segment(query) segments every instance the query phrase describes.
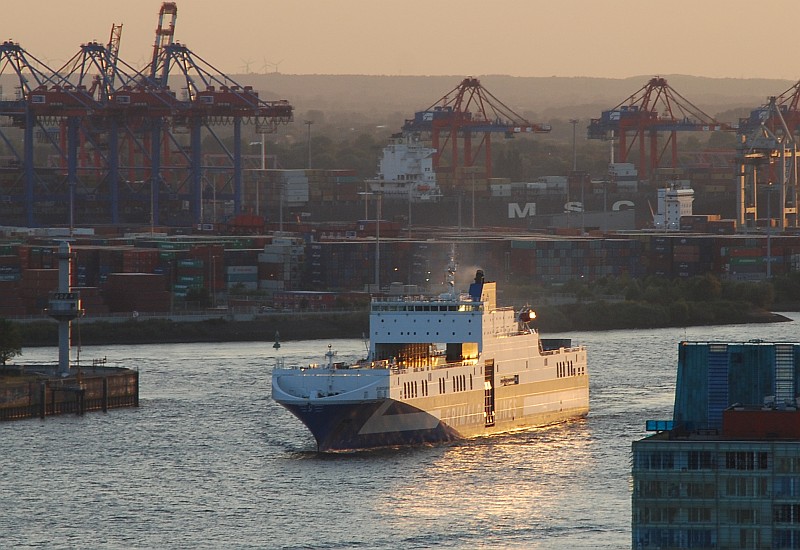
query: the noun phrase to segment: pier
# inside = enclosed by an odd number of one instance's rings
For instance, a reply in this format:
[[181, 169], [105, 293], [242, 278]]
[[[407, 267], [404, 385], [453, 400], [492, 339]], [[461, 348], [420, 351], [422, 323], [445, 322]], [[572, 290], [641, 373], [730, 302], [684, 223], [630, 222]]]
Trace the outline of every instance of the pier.
[[68, 414], [82, 415], [93, 410], [106, 412], [110, 409], [128, 407], [139, 407], [139, 371], [126, 368], [99, 366], [73, 368], [68, 376], [60, 376], [56, 366], [27, 366], [23, 367], [8, 367], [0, 373], [0, 421], [23, 419]]
[[51, 292], [47, 314], [58, 321], [59, 337], [58, 364], [3, 367], [0, 371], [0, 420], [10, 420], [73, 413], [81, 415], [88, 411], [101, 410], [105, 412], [110, 408], [138, 406], [139, 372], [131, 369], [106, 366], [104, 360], [89, 367], [71, 364], [71, 322], [83, 314], [80, 292], [70, 288], [73, 256], [69, 244], [65, 242], [60, 245], [57, 257], [59, 264], [59, 286], [57, 291]]

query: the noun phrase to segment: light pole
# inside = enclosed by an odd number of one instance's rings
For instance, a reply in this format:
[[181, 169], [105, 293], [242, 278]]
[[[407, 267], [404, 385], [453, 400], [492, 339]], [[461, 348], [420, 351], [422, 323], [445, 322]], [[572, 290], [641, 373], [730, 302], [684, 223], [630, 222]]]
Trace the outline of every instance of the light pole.
[[573, 161], [572, 170], [574, 173], [577, 169], [577, 160], [576, 137], [576, 127], [579, 120], [577, 119], [570, 119], [569, 122], [572, 126], [573, 155]]
[[216, 256], [213, 255], [213, 253], [210, 253], [211, 259], [211, 302], [212, 308], [216, 308], [216, 290], [215, 286], [216, 280], [215, 276], [216, 260]]
[[155, 180], [157, 176], [154, 174], [150, 179], [150, 230], [151, 238], [154, 234], [154, 225], [155, 217], [154, 206], [155, 202], [154, 198], [155, 188]]
[[254, 178], [255, 182], [255, 214], [259, 216], [260, 208], [260, 200], [259, 196], [261, 180], [266, 169], [265, 140], [265, 133], [260, 133], [260, 141], [249, 142], [250, 146], [260, 145], [261, 155], [261, 162], [260, 173]]
[[[569, 122], [572, 126], [572, 152], [573, 156], [572, 169], [572, 178], [576, 177], [577, 165], [576, 131], [576, 128], [579, 121], [578, 119], [569, 119]], [[570, 201], [570, 179], [568, 178], [566, 186], [566, 200], [568, 204]], [[571, 227], [570, 219], [571, 215], [571, 207], [567, 211], [567, 226]], [[581, 204], [583, 210], [583, 188], [581, 188]]]
[[364, 196], [364, 203], [365, 211], [364, 220], [368, 220], [369, 218], [368, 212], [369, 196], [371, 194], [368, 189], [369, 189], [367, 180], [364, 180], [364, 191], [357, 193]]
[[261, 172], [258, 174], [256, 182], [256, 207], [255, 214], [259, 216], [259, 191], [261, 180], [266, 169], [265, 142], [265, 134], [261, 132], [260, 137], [261, 161]]
[[216, 225], [217, 202], [216, 197], [216, 182], [212, 180], [212, 198], [213, 202], [212, 213], [212, 225]]
[[378, 193], [377, 198], [376, 232], [376, 251], [375, 274], [375, 278], [376, 292], [380, 293], [380, 224], [382, 200], [382, 194]]
[[768, 188], [767, 195], [767, 269], [766, 273], [767, 275], [767, 279], [771, 279], [771, 225], [772, 221], [771, 216], [771, 203], [772, 185], [772, 181], [769, 180], [767, 190]]
[[359, 194], [364, 195], [366, 200], [369, 196], [373, 196], [377, 197], [376, 222], [376, 241], [375, 264], [374, 269], [375, 293], [380, 292], [380, 225], [382, 201], [382, 193], [378, 192], [364, 192]]
[[311, 167], [311, 150], [310, 146], [311, 130], [311, 126], [314, 122], [310, 120], [303, 121], [307, 126], [307, 168], [310, 169]]
[[471, 173], [472, 193], [471, 201], [472, 211], [472, 216], [471, 223], [472, 229], [475, 229], [475, 174], [474, 167]]
[[[475, 201], [476, 189], [475, 174], [479, 167], [473, 166], [465, 167], [464, 170], [465, 174], [469, 174], [470, 178], [471, 186], [471, 226], [474, 230], [476, 226], [476, 208]], [[459, 215], [459, 229], [461, 225], [460, 218], [460, 212]]]
[[286, 181], [282, 181], [280, 185], [281, 185], [280, 199], [279, 204], [279, 232], [283, 233], [283, 214], [284, 198], [286, 187]]
[[408, 220], [407, 218], [408, 233], [409, 239], [411, 236], [411, 214], [412, 190], [413, 184], [409, 183], [408, 188]]

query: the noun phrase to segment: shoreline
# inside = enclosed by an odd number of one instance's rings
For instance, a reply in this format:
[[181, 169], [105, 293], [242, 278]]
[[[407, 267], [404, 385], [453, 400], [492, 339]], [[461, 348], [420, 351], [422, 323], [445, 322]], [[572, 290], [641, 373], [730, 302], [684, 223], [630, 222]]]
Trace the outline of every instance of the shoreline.
[[[279, 341], [351, 338], [365, 338], [369, 331], [369, 315], [367, 311], [331, 312], [273, 313], [240, 320], [223, 316], [197, 320], [176, 320], [160, 317], [119, 320], [86, 320], [73, 324], [73, 345], [158, 344], [207, 342], [275, 342], [277, 333]], [[648, 322], [646, 326], [634, 326], [638, 319], [605, 318], [603, 326], [586, 326], [585, 310], [574, 310], [568, 317], [553, 314], [544, 309], [534, 328], [545, 334], [554, 333], [717, 325], [759, 323], [789, 322], [793, 320], [778, 312], [752, 310], [723, 322], [702, 322], [674, 323], [666, 319], [659, 323]], [[55, 346], [58, 342], [58, 324], [50, 319], [18, 323], [22, 338], [22, 347], [36, 347]]]

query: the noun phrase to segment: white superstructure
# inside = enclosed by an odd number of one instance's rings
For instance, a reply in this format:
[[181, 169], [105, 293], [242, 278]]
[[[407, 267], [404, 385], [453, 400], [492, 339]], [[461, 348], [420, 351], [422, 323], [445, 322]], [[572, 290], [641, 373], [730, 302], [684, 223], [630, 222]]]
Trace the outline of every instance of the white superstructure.
[[682, 216], [691, 216], [693, 212], [692, 206], [694, 199], [694, 191], [691, 189], [689, 180], [680, 180], [672, 183], [669, 188], [662, 188], [658, 189], [658, 194], [657, 211], [654, 215], [653, 219], [654, 227], [658, 229], [675, 230], [680, 230], [680, 221]]
[[380, 192], [385, 199], [400, 199], [413, 202], [428, 201], [436, 200], [440, 194], [433, 165], [433, 157], [436, 150], [421, 143], [416, 135], [401, 134], [394, 136], [392, 140], [383, 150], [375, 178], [367, 180], [372, 192]]

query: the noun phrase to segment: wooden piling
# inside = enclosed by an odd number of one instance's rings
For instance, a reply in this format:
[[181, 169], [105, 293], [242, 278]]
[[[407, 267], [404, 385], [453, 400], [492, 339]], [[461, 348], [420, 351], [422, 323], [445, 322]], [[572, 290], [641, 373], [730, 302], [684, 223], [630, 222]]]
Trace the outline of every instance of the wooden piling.
[[45, 420], [46, 412], [46, 398], [47, 382], [43, 380], [40, 384], [40, 393], [39, 398], [40, 418]]
[[63, 377], [46, 369], [36, 372], [31, 369], [24, 373], [19, 373], [20, 379], [16, 380], [12, 377], [0, 378], [0, 421], [37, 417], [44, 419], [49, 415], [64, 414], [73, 412], [77, 415], [82, 415], [89, 411], [106, 411], [113, 408], [139, 406], [139, 373], [131, 368], [102, 367], [83, 368], [80, 377]]

